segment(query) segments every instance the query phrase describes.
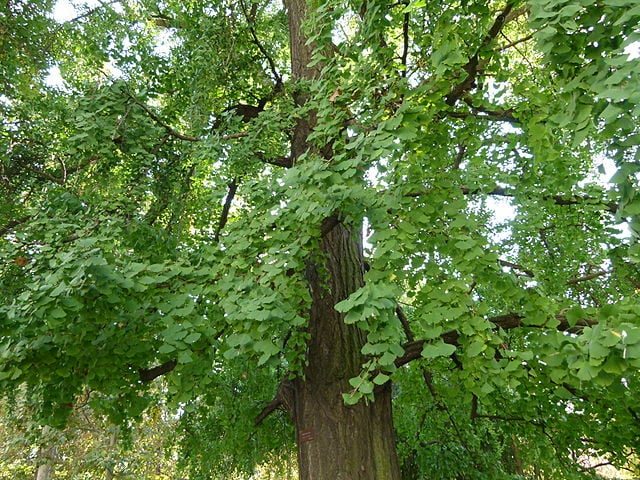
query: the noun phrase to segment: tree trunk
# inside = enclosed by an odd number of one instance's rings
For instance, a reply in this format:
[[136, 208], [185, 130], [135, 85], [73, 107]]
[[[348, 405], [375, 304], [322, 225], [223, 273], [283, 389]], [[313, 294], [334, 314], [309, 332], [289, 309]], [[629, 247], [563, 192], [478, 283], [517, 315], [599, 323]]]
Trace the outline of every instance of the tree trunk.
[[47, 463], [38, 466], [36, 473], [35, 480], [49, 480], [53, 478], [53, 473], [54, 471], [52, 463]]
[[362, 285], [363, 267], [360, 234], [337, 222], [330, 231], [324, 235], [321, 245], [325, 260], [322, 267], [309, 266], [308, 275], [312, 298], [312, 305], [309, 328], [311, 339], [308, 346], [308, 365], [305, 371], [305, 377], [294, 383], [294, 417], [298, 438], [298, 461], [301, 480], [395, 480], [400, 478], [392, 419], [390, 385], [380, 388], [375, 395], [375, 401], [367, 404], [363, 401], [352, 407], [345, 406], [342, 394], [351, 390], [348, 379], [358, 375], [364, 359], [360, 352], [365, 340], [363, 333], [353, 325], [347, 325], [333, 306]]
[[[117, 442], [118, 432], [119, 428], [114, 426], [109, 436], [107, 447], [108, 455], [112, 461], [115, 453], [115, 449]], [[113, 480], [114, 476], [113, 469], [113, 464], [116, 462], [110, 461], [105, 468], [105, 480]]]
[[[352, 389], [347, 380], [358, 375], [365, 359], [360, 352], [367, 338], [356, 326], [344, 324], [344, 316], [335, 310], [334, 306], [362, 286], [364, 269], [361, 228], [343, 224], [337, 213], [323, 221], [320, 250], [314, 260], [308, 264], [307, 274], [312, 300], [309, 324], [308, 362], [304, 377], [294, 382], [290, 406], [297, 433], [299, 474], [301, 480], [400, 480], [400, 473], [396, 454], [391, 405], [391, 391], [389, 383], [375, 392], [375, 402], [367, 403], [363, 401], [352, 407], [345, 406], [342, 395]], [[306, 14], [306, 0], [285, 0], [289, 20], [292, 74], [295, 80], [310, 80], [319, 78], [319, 67], [309, 68], [312, 50], [300, 28]], [[316, 124], [315, 115], [311, 114], [306, 118], [298, 120], [293, 137], [291, 154], [294, 161], [309, 148], [307, 137]], [[302, 95], [295, 99], [300, 106], [307, 100]]]
[[35, 475], [35, 480], [51, 480], [54, 476], [55, 471], [54, 468], [54, 460], [57, 454], [57, 446], [52, 446], [48, 448], [40, 448], [38, 452], [38, 457], [39, 463], [44, 461], [44, 463], [39, 464], [36, 470]]

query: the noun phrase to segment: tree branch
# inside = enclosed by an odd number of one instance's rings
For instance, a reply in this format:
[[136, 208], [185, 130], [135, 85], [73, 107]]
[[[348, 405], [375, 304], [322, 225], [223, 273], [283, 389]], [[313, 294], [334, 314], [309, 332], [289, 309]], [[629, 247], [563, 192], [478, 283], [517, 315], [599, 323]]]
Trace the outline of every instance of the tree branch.
[[505, 50], [516, 46], [519, 44], [527, 41], [533, 39], [534, 35], [533, 33], [530, 34], [517, 40], [511, 41], [503, 33], [502, 35], [509, 43], [500, 47], [500, 50]]
[[253, 42], [268, 62], [271, 71], [276, 82], [275, 91], [282, 87], [282, 78], [277, 69], [274, 61], [260, 41], [254, 28], [255, 18], [255, 13], [253, 10], [251, 16], [247, 11], [245, 2], [241, 0], [240, 5], [247, 23]]
[[219, 243], [219, 237], [222, 230], [225, 226], [228, 220], [228, 217], [231, 205], [236, 193], [238, 185], [237, 177], [230, 182], [228, 186], [229, 190], [224, 203], [220, 219], [218, 225], [214, 234], [214, 241]]
[[509, 15], [513, 8], [513, 4], [510, 1], [496, 18], [492, 26], [486, 35], [477, 51], [462, 68], [467, 74], [465, 78], [460, 83], [453, 87], [451, 91], [445, 98], [445, 103], [452, 107], [456, 102], [459, 99], [475, 85], [480, 68], [480, 51], [487, 46], [490, 42], [496, 38], [505, 24]]
[[[552, 200], [557, 205], [561, 206], [580, 205], [587, 203], [591, 203], [595, 205], [599, 205], [603, 206], [605, 211], [615, 214], [618, 209], [618, 205], [613, 202], [603, 202], [594, 197], [586, 195], [574, 195], [567, 197], [560, 195], [545, 195], [540, 198], [546, 201]], [[516, 197], [516, 192], [512, 190], [508, 190], [503, 187], [497, 187], [489, 191], [483, 191], [479, 189], [473, 190], [466, 186], [461, 186], [460, 188], [463, 194], [476, 194], [480, 193], [492, 196], [497, 196], [513, 198]], [[418, 196], [421, 194], [411, 195], [412, 196]]]
[[177, 131], [164, 122], [145, 104], [136, 98], [130, 93], [128, 93], [129, 98], [138, 106], [144, 110], [150, 118], [163, 128], [172, 136], [181, 140], [192, 142], [197, 142], [201, 141], [201, 138], [189, 136], [181, 133]]
[[474, 117], [480, 119], [492, 121], [501, 121], [508, 122], [514, 125], [519, 125], [520, 121], [515, 117], [511, 109], [506, 109], [490, 110], [483, 107], [476, 107], [470, 104], [471, 112], [449, 111], [444, 112], [444, 115], [454, 118], [465, 119], [470, 117]]
[[99, 1], [100, 5], [90, 9], [84, 13], [77, 16], [67, 21], [62, 23], [58, 28], [62, 28], [64, 24], [74, 23], [80, 20], [90, 16], [102, 9], [107, 7], [107, 6], [122, 2], [122, 0], [110, 0], [105, 2]]
[[[525, 317], [514, 312], [488, 318], [487, 320], [495, 325], [497, 329], [508, 330], [520, 327], [533, 328], [541, 328], [545, 325], [529, 325], [522, 323]], [[400, 367], [420, 358], [426, 340], [413, 340], [402, 346], [405, 352], [403, 356], [396, 359], [395, 366]], [[579, 320], [573, 325], [570, 325], [566, 317], [563, 314], [559, 314], [554, 317], [559, 323], [556, 329], [559, 331], [567, 331], [573, 328], [580, 328], [594, 325], [597, 321], [587, 318]], [[456, 346], [459, 346], [460, 333], [455, 330], [443, 333], [440, 337], [445, 343]]]
[[259, 425], [272, 413], [279, 408], [283, 408], [288, 413], [291, 418], [293, 418], [295, 395], [293, 385], [290, 380], [284, 380], [279, 384], [276, 394], [272, 400], [268, 402], [254, 420], [255, 426]]
[[[409, 49], [409, 30], [410, 12], [405, 12], [403, 19], [403, 23], [402, 32], [403, 44], [401, 58], [401, 63], [404, 68], [401, 73], [401, 77], [406, 78], [408, 73], [407, 70], [407, 65]], [[404, 4], [409, 5], [408, 1]]]
[[414, 336], [407, 318], [403, 310], [400, 305], [397, 305], [395, 311], [397, 316], [401, 323], [406, 337], [408, 342], [414, 342]]
[[586, 281], [588, 281], [608, 274], [612, 272], [610, 271], [603, 270], [594, 273], [571, 279], [567, 281], [567, 284], [572, 285]]
[[10, 231], [15, 227], [25, 223], [32, 219], [32, 216], [28, 215], [29, 216], [24, 216], [16, 219], [9, 222], [1, 228], [0, 229], [0, 237], [4, 236], [6, 234]]
[[154, 367], [147, 369], [140, 368], [138, 370], [140, 381], [144, 383], [148, 383], [158, 377], [170, 372], [176, 368], [178, 362], [174, 359]]

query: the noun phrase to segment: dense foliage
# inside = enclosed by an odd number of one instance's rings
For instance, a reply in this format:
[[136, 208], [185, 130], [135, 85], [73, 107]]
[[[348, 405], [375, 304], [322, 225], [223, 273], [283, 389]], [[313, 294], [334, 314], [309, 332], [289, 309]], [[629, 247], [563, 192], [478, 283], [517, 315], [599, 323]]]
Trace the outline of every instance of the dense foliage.
[[[640, 442], [640, 243], [640, 131], [640, 65], [633, 51], [640, 39], [640, 9], [635, 0], [529, 0], [449, 2], [310, 1], [303, 25], [316, 77], [298, 78], [292, 73], [287, 9], [270, 0], [128, 0], [83, 7], [71, 21], [54, 21], [51, 2], [5, 2], [0, 10], [0, 391], [11, 401], [25, 402], [33, 422], [64, 426], [80, 397], [116, 424], [126, 425], [163, 398], [180, 418], [181, 469], [193, 479], [253, 470], [257, 464], [291, 456], [295, 437], [284, 413], [270, 411], [283, 403], [277, 388], [306, 371], [313, 275], [322, 275], [322, 238], [335, 223], [347, 225], [364, 234], [365, 284], [334, 307], [367, 338], [360, 351], [367, 359], [342, 400], [348, 404], [374, 401], [377, 388], [392, 381], [398, 450], [404, 478], [577, 478], [590, 475], [589, 457], [634, 470]], [[301, 119], [312, 119], [306, 154], [294, 156]], [[50, 81], [59, 70], [63, 82]]]

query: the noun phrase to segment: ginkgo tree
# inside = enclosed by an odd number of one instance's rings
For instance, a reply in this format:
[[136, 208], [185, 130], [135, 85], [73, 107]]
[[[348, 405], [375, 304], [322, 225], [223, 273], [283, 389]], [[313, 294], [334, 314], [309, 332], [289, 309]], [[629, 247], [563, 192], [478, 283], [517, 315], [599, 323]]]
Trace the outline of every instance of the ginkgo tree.
[[[288, 430], [278, 412], [285, 411], [295, 434], [300, 479], [497, 478], [501, 475], [539, 473], [540, 458], [556, 457], [554, 478], [578, 476], [585, 454], [623, 465], [636, 453], [640, 431], [638, 376], [640, 358], [638, 140], [640, 65], [633, 53], [640, 36], [640, 9], [634, 0], [379, 1], [253, 0], [121, 0], [86, 7], [66, 23], [52, 20], [52, 2], [9, 2], [0, 7], [2, 143], [0, 229], [0, 387], [7, 397], [20, 390], [40, 413], [33, 420], [62, 426], [77, 396], [93, 391], [91, 406], [119, 423], [137, 418], [153, 399], [148, 386], [162, 375], [186, 425], [185, 466], [205, 479], [222, 469], [247, 468], [277, 451], [285, 455]], [[216, 438], [219, 462], [200, 455]], [[493, 463], [479, 456], [484, 449], [511, 460]], [[617, 165], [610, 184], [602, 181], [605, 163]], [[52, 67], [59, 69], [63, 84], [47, 82]]]

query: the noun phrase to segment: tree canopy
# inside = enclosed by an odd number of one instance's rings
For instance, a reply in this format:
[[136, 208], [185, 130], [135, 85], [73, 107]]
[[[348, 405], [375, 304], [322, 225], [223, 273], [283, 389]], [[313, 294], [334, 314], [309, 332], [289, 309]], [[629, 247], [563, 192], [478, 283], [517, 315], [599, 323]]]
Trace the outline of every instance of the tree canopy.
[[[377, 446], [359, 478], [431, 478], [574, 478], [591, 475], [585, 457], [636, 470], [640, 435], [640, 189], [640, 61], [640, 8], [635, 0], [376, 1], [226, 0], [119, 0], [80, 7], [75, 18], [60, 23], [53, 16], [54, 1], [17, 1], [0, 5], [0, 393], [27, 400], [35, 422], [64, 426], [79, 397], [117, 424], [127, 424], [162, 397], [180, 413], [181, 467], [195, 479], [246, 471], [275, 455], [289, 456], [296, 442], [303, 480], [309, 469], [322, 469], [313, 447], [330, 448], [313, 415], [340, 439], [367, 429], [397, 445], [398, 465], [381, 463]], [[372, 428], [354, 418], [324, 412], [328, 404], [337, 412], [370, 415]], [[393, 402], [395, 435], [384, 425], [391, 412]]]

